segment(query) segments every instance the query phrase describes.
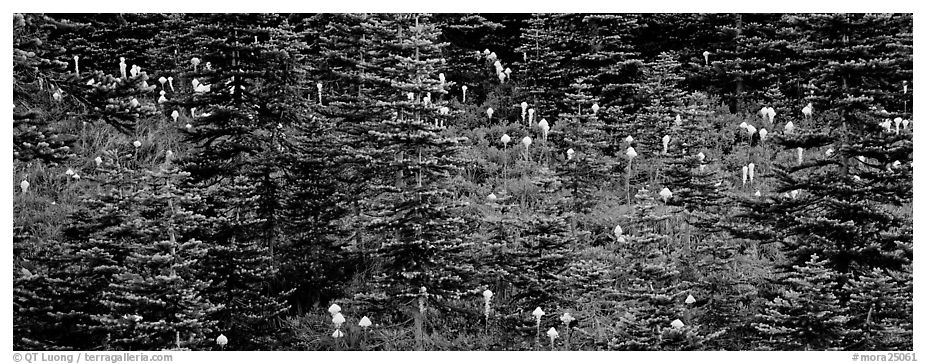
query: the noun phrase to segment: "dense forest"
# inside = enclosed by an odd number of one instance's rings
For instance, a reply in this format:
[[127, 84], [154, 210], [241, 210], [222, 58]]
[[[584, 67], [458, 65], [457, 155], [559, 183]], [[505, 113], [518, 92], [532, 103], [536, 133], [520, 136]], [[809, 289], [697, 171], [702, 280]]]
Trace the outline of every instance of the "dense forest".
[[912, 14], [13, 14], [13, 349], [20, 350], [913, 350], [912, 224]]

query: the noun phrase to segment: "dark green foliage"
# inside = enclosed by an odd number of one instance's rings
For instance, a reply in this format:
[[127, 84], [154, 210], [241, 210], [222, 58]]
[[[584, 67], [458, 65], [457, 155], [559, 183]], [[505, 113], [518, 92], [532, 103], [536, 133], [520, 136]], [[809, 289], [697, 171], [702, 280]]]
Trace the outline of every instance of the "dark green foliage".
[[[559, 333], [552, 350], [912, 350], [913, 169], [912, 96], [912, 14], [148, 14], [13, 14], [13, 345], [16, 350], [544, 350], [552, 344], [543, 333], [554, 327]], [[325, 308], [340, 304], [340, 328]], [[763, 106], [777, 110], [775, 121], [758, 113]], [[533, 309], [544, 309], [539, 333]], [[755, 176], [742, 178], [742, 167], [752, 165]], [[488, 311], [483, 294], [493, 291]]]
[[[640, 189], [635, 196], [636, 202], [633, 215], [627, 216], [627, 226], [631, 229], [621, 250], [628, 262], [622, 269], [624, 276], [615, 291], [616, 298], [622, 301], [626, 311], [619, 320], [619, 335], [608, 344], [612, 349], [625, 350], [695, 350], [703, 347], [706, 337], [699, 333], [697, 328], [685, 313], [684, 300], [692, 284], [681, 279], [679, 252], [679, 247], [674, 245], [662, 231], [669, 216], [656, 203], [648, 190]], [[679, 320], [686, 326], [678, 327], [670, 326], [674, 320]]]
[[[886, 282], [871, 280], [882, 275], [895, 275], [908, 269], [912, 259], [911, 217], [904, 207], [912, 197], [911, 171], [912, 141], [907, 133], [898, 127], [885, 129], [878, 125], [883, 117], [904, 114], [900, 112], [882, 112], [880, 108], [889, 103], [889, 84], [901, 84], [897, 76], [905, 72], [884, 72], [889, 69], [901, 69], [910, 56], [909, 48], [904, 47], [907, 17], [899, 15], [814, 14], [784, 17], [791, 33], [798, 34], [811, 30], [821, 37], [806, 37], [789, 44], [792, 49], [810, 54], [805, 65], [812, 92], [804, 95], [813, 105], [813, 114], [794, 124], [802, 125], [796, 134], [785, 134], [777, 141], [786, 148], [802, 148], [806, 151], [828, 149], [821, 157], [805, 158], [802, 165], [777, 164], [774, 171], [777, 182], [776, 191], [791, 194], [789, 198], [776, 197], [747, 203], [750, 219], [760, 223], [756, 240], [778, 243], [790, 262], [782, 265], [787, 273], [790, 266], [801, 266], [812, 257], [820, 258], [808, 264], [817, 269], [827, 269], [834, 278], [833, 304], [843, 305], [865, 295], [858, 290], [865, 285], [875, 285], [885, 291], [883, 296], [898, 299], [903, 296]], [[868, 345], [889, 345], [890, 340], [872, 333], [872, 321], [850, 320], [853, 336], [841, 342], [844, 329], [842, 323], [818, 343], [802, 339], [801, 344], [822, 349], [858, 345], [859, 340], [869, 340]], [[867, 316], [873, 309], [857, 304], [849, 306], [845, 314], [853, 318]], [[898, 24], [887, 28], [875, 24]], [[859, 280], [847, 285], [849, 279]], [[896, 328], [899, 336], [903, 329]]]
[[560, 285], [556, 276], [563, 272], [569, 259], [569, 249], [575, 245], [574, 237], [570, 232], [569, 219], [576, 214], [569, 210], [564, 199], [557, 197], [563, 193], [563, 184], [549, 169], [541, 169], [531, 181], [538, 188], [537, 192], [548, 197], [545, 202], [536, 205], [524, 219], [526, 223], [521, 227], [519, 240], [521, 253], [515, 257], [509, 269], [514, 275], [513, 284], [520, 292], [516, 298], [519, 305], [525, 307], [546, 306], [550, 304], [560, 305], [559, 298], [568, 288]]
[[457, 152], [463, 139], [445, 135], [440, 124], [439, 104], [436, 99], [444, 87], [436, 77], [442, 64], [437, 57], [443, 44], [437, 43], [437, 29], [427, 16], [383, 14], [366, 19], [375, 31], [370, 37], [375, 57], [371, 57], [368, 79], [372, 80], [371, 93], [385, 96], [391, 103], [377, 102], [392, 116], [387, 119], [369, 120], [364, 123], [370, 148], [364, 151], [373, 175], [362, 202], [372, 217], [365, 228], [375, 236], [373, 246], [368, 252], [380, 262], [380, 270], [373, 272], [371, 288], [356, 297], [375, 302], [381, 310], [385, 303], [397, 299], [404, 304], [410, 299], [414, 303], [423, 291], [439, 300], [458, 299], [467, 286], [466, 279], [473, 269], [455, 259], [466, 247], [463, 204], [450, 199], [450, 178], [458, 173], [463, 162]]
[[761, 349], [780, 348], [790, 350], [840, 350], [848, 319], [847, 312], [834, 292], [838, 287], [839, 274], [826, 267], [826, 261], [821, 261], [815, 254], [804, 264], [794, 266], [792, 271], [783, 275], [781, 279], [784, 285], [779, 295], [769, 302], [764, 313], [758, 315], [756, 329], [762, 333]]
[[195, 238], [195, 234], [204, 224], [205, 217], [194, 212], [194, 206], [202, 202], [201, 197], [192, 191], [180, 189], [187, 175], [167, 161], [156, 171], [146, 171], [138, 176], [138, 189], [124, 196], [133, 206], [133, 219], [116, 228], [131, 230], [135, 236], [121, 241], [121, 247], [128, 251], [121, 266], [110, 266], [113, 270], [109, 285], [103, 289], [100, 302], [106, 310], [91, 316], [108, 339], [103, 348], [109, 349], [136, 350], [140, 348], [177, 349], [201, 349], [210, 343], [214, 324], [208, 317], [218, 308], [205, 293], [209, 284], [208, 277], [203, 275], [202, 262], [207, 250], [203, 243]]
[[912, 286], [910, 279], [910, 271], [906, 270], [893, 274], [881, 269], [876, 269], [871, 272], [851, 279], [848, 284], [851, 293], [849, 302], [852, 312], [863, 312], [867, 309], [867, 315], [850, 316], [849, 324], [844, 342], [847, 349], [864, 348], [882, 348], [886, 350], [907, 350], [911, 348], [912, 323], [908, 319], [912, 314]]

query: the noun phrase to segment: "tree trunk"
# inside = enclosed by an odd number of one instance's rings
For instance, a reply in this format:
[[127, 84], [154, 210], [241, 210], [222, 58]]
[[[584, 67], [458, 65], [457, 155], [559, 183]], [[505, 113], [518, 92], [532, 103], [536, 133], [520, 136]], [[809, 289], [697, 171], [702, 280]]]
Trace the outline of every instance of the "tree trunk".
[[733, 109], [734, 114], [742, 110], [743, 104], [744, 81], [741, 73], [742, 71], [742, 60], [741, 62], [742, 50], [741, 42], [742, 36], [742, 14], [736, 14], [735, 17], [736, 27], [736, 31], [734, 40], [736, 44], [736, 63], [735, 68], [737, 72], [735, 98], [733, 105], [734, 111]]

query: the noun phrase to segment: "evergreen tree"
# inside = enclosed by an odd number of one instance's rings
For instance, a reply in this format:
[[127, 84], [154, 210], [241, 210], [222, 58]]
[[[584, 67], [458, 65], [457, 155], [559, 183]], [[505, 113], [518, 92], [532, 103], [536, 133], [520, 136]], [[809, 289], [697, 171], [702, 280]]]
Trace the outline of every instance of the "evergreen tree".
[[643, 101], [639, 110], [635, 111], [633, 121], [624, 131], [639, 141], [636, 150], [650, 154], [661, 153], [662, 148], [661, 139], [668, 134], [675, 123], [676, 117], [686, 110], [684, 106], [685, 94], [678, 86], [683, 77], [678, 74], [680, 63], [674, 59], [674, 55], [662, 52], [655, 61], [647, 62], [644, 72], [644, 78], [640, 84], [638, 96]]
[[461, 142], [460, 138], [441, 135], [442, 130], [435, 121], [439, 118], [438, 107], [434, 98], [443, 88], [436, 76], [440, 62], [437, 57], [442, 46], [437, 40], [437, 28], [427, 15], [404, 15], [383, 14], [370, 17], [372, 51], [379, 56], [369, 61], [379, 106], [391, 112], [392, 117], [381, 120], [369, 120], [365, 123], [372, 147], [367, 157], [375, 174], [375, 180], [371, 181], [368, 198], [364, 203], [369, 209], [367, 213], [374, 216], [367, 228], [376, 233], [379, 245], [371, 251], [382, 269], [375, 272], [368, 291], [355, 297], [377, 303], [398, 301], [404, 303], [422, 297], [435, 297], [438, 302], [458, 298], [467, 287], [466, 277], [473, 269], [454, 260], [467, 249], [461, 206], [450, 199], [450, 177], [459, 172], [463, 160], [455, 153]]
[[15, 160], [26, 162], [38, 158], [53, 163], [61, 162], [72, 156], [72, 149], [76, 136], [62, 133], [61, 129], [52, 124], [55, 119], [50, 120], [42, 113], [33, 109], [40, 105], [49, 106], [51, 99], [57, 101], [63, 99], [63, 91], [59, 91], [55, 83], [67, 76], [67, 63], [57, 60], [62, 50], [48, 44], [48, 28], [66, 26], [46, 16], [37, 14], [14, 14], [13, 21], [13, 100], [14, 104], [13, 127], [13, 155]]
[[281, 221], [290, 238], [280, 248], [280, 273], [284, 278], [283, 289], [294, 290], [290, 300], [295, 308], [300, 311], [308, 305], [338, 297], [343, 297], [348, 280], [354, 272], [351, 258], [344, 250], [350, 244], [362, 242], [357, 219], [359, 212], [350, 202], [358, 200], [351, 192], [359, 188], [360, 181], [352, 178], [355, 172], [348, 168], [355, 162], [343, 152], [332, 121], [320, 117], [292, 129], [286, 141], [289, 152], [283, 159], [284, 167], [288, 172], [283, 182], [285, 189], [282, 205], [284, 215]]
[[189, 237], [190, 232], [202, 228], [202, 216], [191, 214], [188, 207], [199, 202], [195, 195], [177, 188], [177, 183], [185, 177], [167, 162], [161, 171], [144, 174], [122, 166], [132, 154], [112, 152], [100, 168], [98, 192], [86, 197], [84, 209], [73, 216], [75, 223], [67, 230], [68, 242], [58, 257], [45, 264], [55, 264], [56, 270], [30, 277], [27, 281], [45, 280], [49, 285], [32, 296], [24, 293], [24, 298], [44, 302], [38, 311], [21, 307], [23, 316], [35, 320], [23, 322], [23, 329], [31, 334], [22, 338], [24, 345], [48, 348], [109, 349], [117, 347], [135, 350], [156, 348], [199, 347], [212, 325], [204, 316], [213, 308], [200, 297], [205, 283], [197, 262], [203, 251], [199, 242]]
[[794, 266], [792, 271], [784, 273], [782, 277], [783, 286], [779, 295], [767, 304], [765, 312], [758, 315], [757, 330], [764, 334], [763, 340], [760, 344], [760, 349], [815, 350], [842, 350], [841, 341], [846, 332], [847, 313], [834, 291], [837, 287], [838, 274], [825, 266], [827, 262], [814, 255], [806, 263]]
[[235, 349], [260, 349], [273, 348], [280, 338], [277, 321], [289, 307], [283, 301], [288, 292], [279, 293], [273, 283], [273, 278], [277, 276], [280, 264], [275, 262], [269, 246], [264, 243], [260, 229], [267, 224], [258, 211], [253, 211], [256, 200], [262, 197], [261, 184], [247, 176], [238, 176], [228, 185], [223, 185], [210, 193], [211, 197], [223, 200], [223, 210], [203, 210], [215, 218], [210, 219], [208, 228], [202, 230], [202, 236], [209, 249], [201, 260], [205, 279], [211, 283], [204, 291], [209, 300], [220, 306], [209, 318], [216, 321], [218, 330], [228, 337], [234, 337]]
[[34, 252], [30, 254], [35, 265], [32, 270], [23, 271], [14, 281], [14, 331], [17, 335], [16, 347], [45, 350], [52, 349], [106, 349], [106, 330], [92, 317], [109, 311], [101, 303], [102, 293], [114, 279], [114, 275], [125, 266], [125, 261], [132, 250], [123, 242], [135, 238], [139, 234], [128, 226], [133, 220], [133, 202], [124, 196], [134, 193], [136, 173], [117, 162], [119, 154], [112, 152], [106, 155], [106, 161], [98, 171], [98, 191], [83, 197], [81, 205], [69, 220], [69, 226], [65, 229], [62, 247], [48, 253]]
[[[85, 154], [87, 125], [101, 120], [125, 132], [138, 119], [152, 114], [154, 108], [134, 99], [150, 91], [145, 85], [146, 76], [143, 72], [119, 79], [74, 63], [73, 55], [55, 35], [64, 32], [71, 32], [86, 28], [86, 24], [63, 21], [41, 14], [15, 14], [14, 19], [14, 114], [13, 153], [16, 170], [52, 167]], [[91, 315], [100, 312], [99, 295], [111, 272], [92, 272], [80, 262], [81, 243], [74, 244], [68, 237], [61, 245], [57, 234], [47, 235], [48, 241], [39, 241], [34, 233], [44, 228], [33, 224], [23, 225], [14, 226], [14, 252], [18, 263], [24, 269], [14, 282], [16, 320], [13, 328], [18, 334], [15, 346], [26, 349], [100, 348], [101, 339], [93, 329]], [[64, 191], [55, 191], [51, 201], [58, 200]], [[32, 179], [36, 186], [47, 181]], [[18, 216], [24, 210], [15, 207]]]
[[[805, 159], [802, 164], [791, 166], [780, 164], [776, 167], [777, 191], [789, 194], [789, 198], [777, 197], [767, 200], [748, 203], [750, 218], [760, 226], [753, 239], [780, 244], [791, 265], [797, 265], [817, 255], [822, 264], [836, 274], [835, 294], [840, 304], [847, 304], [859, 286], [846, 285], [849, 278], [867, 276], [876, 269], [892, 272], [905, 270], [912, 260], [910, 215], [903, 210], [912, 198], [911, 158], [912, 140], [897, 128], [886, 130], [878, 125], [883, 115], [875, 105], [883, 105], [890, 101], [883, 90], [896, 81], [895, 71], [904, 72], [910, 49], [902, 46], [902, 39], [896, 39], [897, 47], [885, 45], [908, 23], [906, 15], [862, 15], [829, 14], [788, 17], [788, 24], [799, 32], [817, 34], [791, 46], [804, 52], [812, 48], [808, 73], [815, 91], [807, 99], [813, 102], [812, 120], [800, 126], [797, 133], [782, 136], [778, 141], [784, 148], [809, 150], [828, 148], [822, 158]], [[856, 304], [846, 313], [851, 317], [867, 316], [868, 310]], [[857, 331], [864, 322], [853, 320], [846, 329]], [[902, 294], [896, 293], [889, 299], [903, 301]], [[884, 58], [887, 48], [896, 52], [892, 57]]]
[[698, 155], [693, 155], [692, 150], [709, 150], [701, 147], [698, 134], [688, 131], [676, 134], [682, 140], [676, 143], [667, 164], [665, 185], [673, 192], [670, 204], [683, 207], [682, 214], [683, 220], [679, 227], [682, 259], [691, 263], [681, 270], [681, 278], [696, 283], [692, 285], [693, 297], [697, 296], [690, 318], [698, 321], [706, 331], [725, 333], [712, 341], [712, 347], [733, 348], [744, 343], [743, 336], [747, 330], [748, 312], [744, 307], [751, 302], [755, 292], [752, 288], [755, 283], [740, 273], [738, 268], [743, 260], [760, 260], [759, 257], [742, 257], [742, 241], [732, 239], [723, 228], [732, 224], [728, 220], [730, 207], [735, 206], [735, 202], [722, 187], [722, 178], [716, 168], [716, 160], [705, 158], [703, 162]]
[[177, 20], [188, 24], [187, 31], [177, 37], [177, 45], [192, 62], [182, 77], [195, 80], [192, 92], [184, 92], [167, 104], [198, 110], [188, 130], [188, 141], [197, 146], [180, 165], [191, 174], [191, 183], [204, 191], [205, 209], [199, 213], [215, 218], [212, 228], [217, 231], [198, 236], [210, 248], [203, 264], [210, 275], [209, 299], [223, 306], [210, 318], [219, 321], [219, 328], [239, 337], [237, 344], [240, 348], [266, 347], [275, 342], [277, 321], [287, 308], [284, 299], [294, 288], [292, 283], [279, 284], [279, 269], [284, 263], [288, 270], [299, 256], [283, 259], [278, 249], [288, 249], [288, 234], [282, 221], [287, 212], [284, 208], [287, 194], [283, 186], [290, 147], [285, 136], [287, 129], [300, 126], [307, 117], [306, 80], [302, 56], [306, 46], [300, 33], [282, 16], [274, 14], [215, 14], [207, 16], [185, 16]]
[[559, 178], [549, 169], [543, 168], [530, 180], [538, 188], [537, 192], [545, 198], [531, 208], [530, 213], [522, 217], [522, 227], [518, 241], [520, 243], [519, 254], [512, 263], [511, 271], [515, 272], [512, 283], [518, 290], [515, 300], [523, 307], [529, 307], [553, 305], [558, 306], [562, 304], [563, 293], [566, 289], [557, 278], [567, 267], [570, 249], [575, 247], [576, 242], [570, 231], [569, 219], [575, 215], [564, 205], [568, 202], [563, 198], [563, 185]]
[[867, 350], [910, 350], [912, 341], [912, 322], [908, 321], [912, 314], [912, 287], [909, 268], [893, 274], [878, 268], [850, 279], [848, 284], [851, 295], [849, 305], [851, 312], [868, 312], [863, 316], [850, 316], [847, 324], [848, 328], [843, 342], [849, 350], [857, 348]]
[[[528, 349], [534, 341], [534, 319], [527, 313], [539, 306], [546, 312], [540, 326], [561, 331], [553, 349], [684, 350], [912, 350], [912, 68], [912, 14], [13, 14], [13, 156], [16, 179], [13, 236], [13, 346], [19, 350], [215, 350], [220, 333], [231, 350], [321, 349]], [[350, 322], [366, 314], [375, 325], [360, 332], [351, 322], [333, 339], [318, 314], [336, 301]], [[551, 128], [522, 124], [522, 101]], [[741, 121], [769, 133], [743, 144]], [[740, 184], [741, 167], [753, 162], [756, 176]], [[415, 341], [383, 339], [411, 328]], [[776, 109], [776, 120], [755, 113], [763, 106]], [[576, 318], [566, 329], [559, 324], [563, 311]], [[654, 194], [665, 186], [672, 196]]]
[[76, 126], [63, 121], [72, 118], [87, 124], [103, 121], [123, 132], [128, 132], [139, 118], [152, 115], [154, 110], [151, 106], [135, 99], [153, 90], [146, 82], [148, 78], [144, 72], [124, 78], [117, 78], [100, 71], [74, 64], [73, 54], [66, 54], [67, 45], [52, 37], [55, 32], [68, 32], [86, 28], [86, 25], [59, 21], [44, 15], [28, 14], [14, 16], [14, 106], [14, 159], [25, 162], [36, 159], [54, 164], [62, 162], [73, 155], [78, 137], [75, 133]]
[[[48, 81], [61, 78], [66, 72], [67, 64], [55, 59], [61, 50], [49, 46], [47, 42], [47, 28], [60, 25], [44, 15], [30, 14], [13, 14], [13, 68], [14, 84], [13, 145], [14, 159], [26, 162], [38, 158], [55, 163], [63, 161], [73, 155], [71, 149], [76, 139], [74, 135], [62, 134], [55, 128], [37, 111], [31, 110], [30, 105], [48, 104], [48, 89], [54, 85]], [[56, 91], [58, 100], [61, 96], [61, 92]]]
[[[434, 14], [433, 21], [440, 25], [441, 33], [439, 39], [448, 45], [442, 49], [442, 55], [448, 65], [455, 65], [451, 67], [443, 67], [446, 80], [455, 82], [454, 94], [458, 94], [460, 85], [469, 85], [467, 99], [471, 99], [477, 94], [479, 89], [484, 89], [493, 82], [498, 82], [494, 74], [485, 70], [483, 64], [487, 55], [483, 53], [484, 48], [496, 52], [498, 57], [509, 59], [509, 54], [514, 55], [514, 52], [506, 52], [504, 48], [496, 46], [490, 43], [490, 35], [503, 30], [504, 26], [497, 22], [488, 19], [480, 14]], [[439, 95], [443, 98], [449, 98], [451, 95]]]
[[[787, 149], [802, 147], [807, 150], [832, 146], [833, 154], [792, 167], [779, 166], [777, 173], [780, 184], [777, 191], [788, 192], [799, 190], [812, 196], [793, 200], [780, 200], [772, 207], [774, 211], [802, 206], [804, 211], [821, 210], [794, 219], [781, 215], [782, 236], [801, 236], [800, 243], [789, 241], [786, 250], [794, 252], [795, 261], [801, 261], [815, 253], [829, 261], [837, 271], [844, 272], [871, 267], [898, 269], [909, 259], [904, 242], [908, 240], [903, 216], [888, 216], [888, 206], [902, 206], [911, 196], [908, 162], [911, 156], [912, 144], [907, 135], [896, 131], [888, 132], [877, 125], [880, 114], [870, 109], [869, 104], [880, 92], [877, 87], [884, 85], [880, 73], [874, 72], [849, 84], [850, 77], [857, 73], [844, 67], [830, 64], [824, 65], [822, 59], [820, 67], [813, 70], [818, 83], [826, 83], [833, 87], [825, 87], [810, 99], [821, 100], [814, 106], [816, 119], [823, 125], [806, 127], [796, 135], [783, 137], [780, 142]], [[886, 66], [863, 46], [855, 49], [867, 58], [847, 62], [870, 62], [872, 67]], [[860, 17], [852, 29], [864, 27], [867, 17]], [[767, 204], [758, 204], [753, 210], [769, 212]], [[829, 24], [829, 16], [817, 19], [820, 24]], [[823, 41], [820, 46], [835, 47], [839, 45]], [[828, 231], [827, 236], [819, 236], [818, 231]], [[811, 47], [805, 43], [795, 47]], [[836, 41], [848, 41], [845, 36]]]
[[638, 16], [630, 14], [621, 15], [611, 14], [596, 14], [583, 16], [581, 32], [587, 32], [587, 47], [576, 56], [574, 60], [579, 73], [577, 79], [588, 85], [588, 92], [597, 96], [601, 107], [607, 112], [613, 106], [623, 112], [634, 109], [633, 97], [636, 90], [635, 84], [642, 75], [643, 63], [633, 47], [633, 36], [632, 31], [637, 25]]
[[368, 187], [376, 177], [374, 167], [369, 158], [373, 144], [368, 134], [368, 121], [386, 118], [389, 111], [377, 104], [376, 98], [382, 85], [374, 80], [371, 70], [376, 53], [372, 46], [374, 38], [367, 22], [369, 14], [315, 14], [302, 20], [298, 29], [308, 39], [319, 39], [307, 45], [303, 52], [307, 80], [318, 80], [313, 84], [307, 85], [311, 116], [300, 121], [283, 140], [290, 151], [283, 158], [288, 171], [286, 180], [287, 192], [284, 202], [285, 220], [293, 238], [282, 248], [283, 272], [287, 286], [295, 289], [292, 299], [295, 308], [300, 311], [306, 306], [352, 295], [359, 287], [351, 287], [348, 282], [362, 269], [373, 263], [369, 253], [375, 242], [366, 237], [375, 233], [364, 230], [368, 220], [363, 202], [369, 192]]
[[522, 30], [521, 37], [521, 42], [516, 51], [523, 56], [518, 64], [520, 71], [524, 75], [519, 78], [521, 87], [525, 89], [530, 101], [537, 113], [537, 120], [546, 115], [556, 115], [565, 110], [563, 104], [565, 94], [564, 90], [575, 80], [569, 61], [573, 57], [570, 45], [574, 42], [574, 36], [569, 29], [570, 19], [577, 16], [570, 14], [534, 14], [527, 21], [528, 28]]
[[[621, 282], [612, 295], [621, 302], [625, 312], [620, 319], [618, 336], [611, 340], [608, 348], [620, 350], [657, 350], [674, 349], [691, 350], [699, 348], [714, 335], [706, 336], [698, 333], [697, 327], [690, 322], [684, 322], [684, 310], [681, 304], [692, 283], [680, 280], [678, 250], [662, 231], [664, 223], [670, 217], [664, 212], [658, 211], [654, 199], [645, 188], [639, 190], [635, 196], [638, 201], [634, 206], [634, 213], [627, 217], [631, 229], [625, 245], [621, 247], [621, 253], [626, 256], [628, 264], [622, 271]], [[680, 320], [686, 326], [676, 327], [670, 325], [676, 320]]]
[[193, 206], [203, 201], [199, 196], [179, 188], [186, 175], [168, 160], [158, 171], [145, 173], [139, 176], [139, 189], [124, 197], [133, 203], [135, 218], [122, 227], [134, 230], [136, 236], [122, 243], [129, 249], [123, 266], [114, 268], [111, 283], [102, 291], [101, 303], [107, 310], [93, 317], [107, 334], [107, 347], [129, 350], [148, 349], [196, 349], [211, 344], [212, 338], [208, 336], [215, 324], [207, 318], [217, 307], [206, 298], [205, 291], [209, 284], [202, 270], [201, 261], [207, 250], [202, 242], [191, 236], [204, 225], [204, 216], [193, 213]]

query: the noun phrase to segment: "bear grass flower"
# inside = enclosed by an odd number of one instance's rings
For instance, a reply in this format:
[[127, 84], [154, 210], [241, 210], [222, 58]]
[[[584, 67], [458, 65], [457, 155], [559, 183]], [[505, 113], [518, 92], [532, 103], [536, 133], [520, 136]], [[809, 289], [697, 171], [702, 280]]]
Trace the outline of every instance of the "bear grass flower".
[[571, 322], [575, 321], [575, 319], [569, 312], [565, 312], [560, 318], [564, 325], [568, 327]]
[[332, 322], [335, 326], [336, 328], [340, 328], [341, 326], [346, 320], [343, 315], [339, 312], [334, 314], [332, 318]]
[[551, 350], [555, 350], [554, 349], [555, 340], [559, 337], [559, 333], [557, 331], [554, 327], [552, 327], [547, 331], [547, 335], [550, 339], [551, 345]]
[[668, 199], [672, 198], [673, 194], [667, 187], [664, 187], [660, 192], [659, 194], [665, 203], [666, 201], [667, 203]]
[[367, 328], [371, 326], [372, 324], [371, 320], [366, 316], [363, 316], [359, 322], [359, 326], [363, 328]]
[[216, 339], [216, 344], [220, 346], [223, 349], [228, 343], [228, 339], [224, 334], [220, 334]]
[[332, 315], [334, 315], [342, 311], [340, 306], [336, 304], [332, 304], [328, 309], [328, 312]]
[[484, 311], [486, 326], [486, 332], [488, 332], [489, 326], [489, 322], [491, 311], [491, 300], [494, 295], [492, 291], [487, 289], [483, 292], [484, 302]]
[[540, 330], [541, 320], [542, 316], [545, 314], [541, 307], [538, 306], [532, 313], [536, 320], [536, 342], [539, 348], [540, 345], [541, 329]]

